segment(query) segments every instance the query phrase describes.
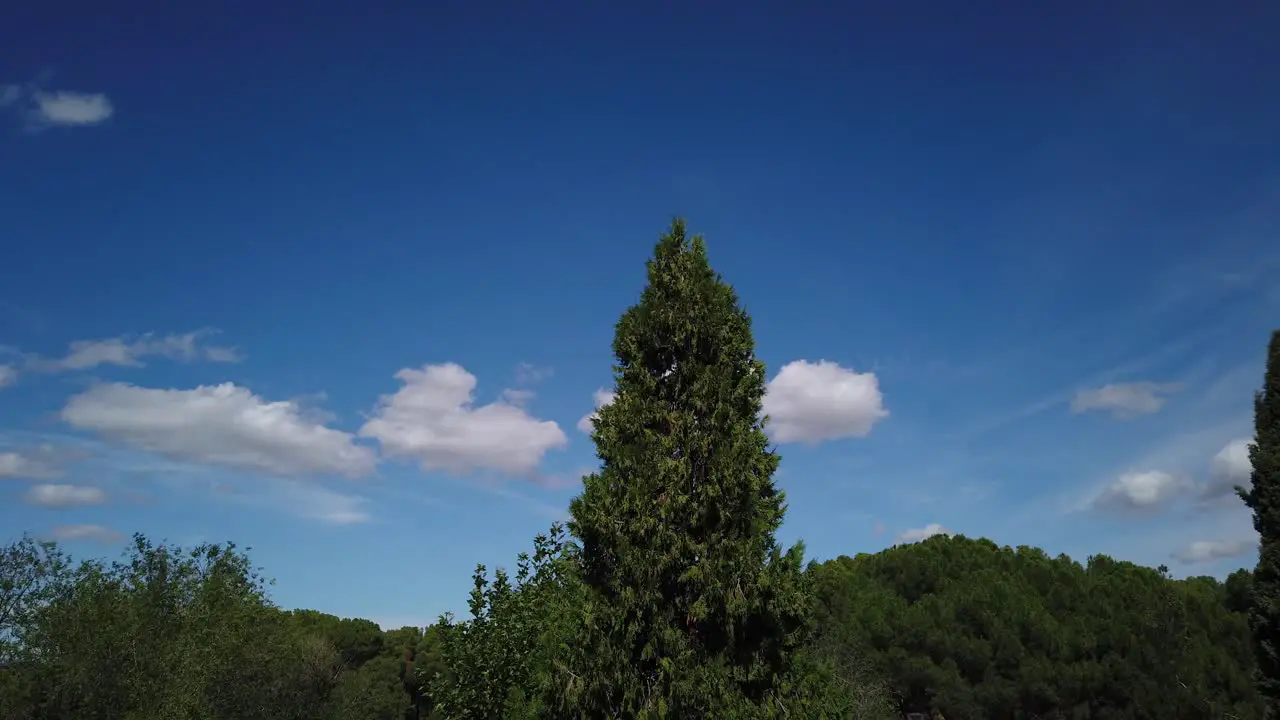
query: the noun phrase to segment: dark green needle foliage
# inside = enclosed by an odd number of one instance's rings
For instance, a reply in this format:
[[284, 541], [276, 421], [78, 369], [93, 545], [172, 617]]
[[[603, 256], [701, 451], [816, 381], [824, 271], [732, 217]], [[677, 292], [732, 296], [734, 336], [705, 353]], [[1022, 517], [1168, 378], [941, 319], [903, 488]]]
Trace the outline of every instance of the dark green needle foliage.
[[598, 413], [593, 434], [602, 468], [584, 479], [584, 492], [571, 503], [569, 529], [581, 542], [582, 578], [587, 589], [581, 638], [564, 664], [558, 705], [564, 713], [591, 718], [746, 717], [781, 714], [793, 693], [788, 677], [805, 634], [808, 605], [803, 583], [800, 546], [783, 553], [773, 537], [785, 514], [784, 498], [771, 479], [780, 459], [770, 450], [760, 414], [765, 387], [765, 366], [755, 356], [750, 320], [733, 291], [710, 267], [703, 239], [688, 236], [679, 218], [657, 244], [640, 301], [621, 316], [614, 341], [616, 392], [614, 401]]
[[1280, 331], [1274, 331], [1270, 340], [1263, 388], [1254, 396], [1255, 439], [1250, 449], [1252, 472], [1250, 488], [1236, 488], [1240, 496], [1253, 513], [1253, 524], [1260, 536], [1259, 560], [1254, 573], [1250, 620], [1258, 669], [1258, 689], [1268, 703], [1269, 717], [1280, 718]]

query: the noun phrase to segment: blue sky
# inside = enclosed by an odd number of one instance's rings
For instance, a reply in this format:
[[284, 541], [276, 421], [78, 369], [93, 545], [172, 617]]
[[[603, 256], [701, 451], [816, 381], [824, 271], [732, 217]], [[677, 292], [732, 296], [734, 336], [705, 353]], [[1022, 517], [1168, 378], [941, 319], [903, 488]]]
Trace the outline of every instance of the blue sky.
[[584, 3], [393, 6], [327, 2], [293, 14], [232, 2], [213, 10], [178, 5], [128, 19], [95, 4], [74, 12], [33, 7], [0, 30], [0, 384], [0, 530], [63, 538], [77, 555], [112, 554], [133, 530], [177, 543], [230, 539], [252, 547], [280, 602], [397, 625], [464, 609], [473, 563], [507, 564], [564, 510], [595, 453], [578, 425], [610, 383], [612, 324], [639, 293], [652, 244], [677, 213], [708, 240], [713, 263], [743, 296], [772, 379], [768, 400], [790, 505], [783, 540], [804, 539], [813, 558], [872, 551], [941, 529], [1083, 557], [1101, 552], [1186, 573], [1220, 574], [1253, 562], [1248, 514], [1220, 489], [1248, 476], [1243, 447], [1268, 334], [1280, 315], [1280, 156], [1275, 5], [1257, 3], [1226, 16], [1197, 3], [1161, 4], [1158, 12], [1086, 1], [1058, 10], [1021, 3], [972, 3], [952, 9], [645, 5], [643, 10]]

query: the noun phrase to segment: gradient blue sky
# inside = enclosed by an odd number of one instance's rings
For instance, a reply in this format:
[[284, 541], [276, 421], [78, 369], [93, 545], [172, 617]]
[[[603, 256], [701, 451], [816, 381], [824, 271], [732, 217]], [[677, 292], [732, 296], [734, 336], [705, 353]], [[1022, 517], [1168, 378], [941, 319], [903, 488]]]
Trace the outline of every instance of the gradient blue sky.
[[1254, 561], [1247, 512], [1220, 489], [1247, 476], [1243, 447], [1268, 335], [1280, 314], [1279, 5], [1257, 1], [1215, 14], [1204, 3], [722, 4], [507, 3], [316, 3], [296, 11], [232, 2], [132, 10], [31, 4], [0, 33], [0, 376], [0, 534], [63, 537], [76, 555], [113, 554], [133, 530], [179, 543], [231, 539], [252, 547], [282, 603], [401, 625], [464, 609], [473, 563], [507, 564], [565, 509], [579, 474], [595, 462], [591, 440], [577, 428], [610, 378], [612, 324], [642, 289], [645, 258], [673, 215], [684, 214], [755, 318], [790, 508], [782, 538], [805, 540], [813, 558], [872, 551], [942, 529], [1084, 557], [1101, 552], [1186, 573], [1220, 574]]

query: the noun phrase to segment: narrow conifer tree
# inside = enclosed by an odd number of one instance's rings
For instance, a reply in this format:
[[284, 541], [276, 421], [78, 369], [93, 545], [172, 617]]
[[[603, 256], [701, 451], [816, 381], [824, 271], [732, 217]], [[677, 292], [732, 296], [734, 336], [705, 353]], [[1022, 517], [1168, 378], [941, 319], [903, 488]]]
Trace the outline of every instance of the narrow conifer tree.
[[657, 244], [639, 303], [626, 311], [615, 329], [615, 399], [597, 413], [593, 435], [602, 468], [584, 479], [584, 492], [571, 503], [569, 528], [581, 545], [581, 570], [588, 597], [580, 640], [559, 691], [561, 712], [581, 717], [666, 718], [770, 716], [787, 702], [787, 674], [808, 625], [799, 545], [784, 554], [773, 537], [785, 512], [784, 497], [771, 480], [780, 458], [770, 450], [760, 414], [765, 390], [765, 367], [756, 357], [749, 317], [739, 306], [735, 292], [711, 269], [701, 237], [686, 238], [684, 221], [677, 219]]
[[1269, 345], [1263, 388], [1256, 394], [1254, 403], [1255, 437], [1249, 452], [1252, 468], [1250, 488], [1236, 488], [1240, 496], [1253, 513], [1253, 524], [1260, 537], [1259, 558], [1254, 574], [1250, 614], [1250, 624], [1254, 640], [1258, 677], [1258, 688], [1267, 705], [1269, 718], [1280, 718], [1280, 330], [1273, 332]]

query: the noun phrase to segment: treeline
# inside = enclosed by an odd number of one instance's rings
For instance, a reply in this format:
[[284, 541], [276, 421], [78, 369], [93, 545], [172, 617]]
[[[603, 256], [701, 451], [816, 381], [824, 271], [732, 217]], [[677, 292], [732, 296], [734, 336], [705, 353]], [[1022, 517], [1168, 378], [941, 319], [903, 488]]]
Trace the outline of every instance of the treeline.
[[936, 537], [917, 544], [894, 547], [877, 554], [838, 558], [812, 567], [820, 633], [833, 649], [856, 649], [854, 658], [879, 672], [904, 708], [925, 711], [939, 708], [947, 719], [1044, 718], [1262, 718], [1262, 706], [1254, 686], [1248, 617], [1251, 572], [1238, 570], [1222, 582], [1208, 576], [1173, 581], [1166, 572], [1094, 555], [1084, 566], [1063, 555], [1053, 559], [1037, 548], [1002, 548], [987, 540]]
[[[125, 561], [72, 564], [53, 546], [25, 539], [4, 549], [0, 591], [7, 669], [0, 672], [0, 716], [8, 720], [162, 718], [295, 718], [345, 720], [424, 720], [432, 718], [556, 717], [536, 704], [539, 684], [550, 673], [548, 648], [575, 593], [555, 566], [568, 557], [558, 528], [515, 571], [486, 581], [481, 570], [468, 621], [384, 631], [371, 621], [273, 607], [246, 556], [233, 547], [156, 547], [139, 535]], [[1251, 572], [1237, 570], [1222, 583], [1208, 576], [1174, 581], [1161, 571], [1097, 556], [1084, 565], [1031, 548], [999, 547], [987, 540], [935, 537], [923, 542], [809, 565], [805, 572], [816, 600], [812, 649], [818, 679], [843, 685], [850, 714], [825, 717], [890, 718], [907, 711], [938, 712], [948, 720], [1020, 718], [1263, 718], [1262, 705], [1255, 689], [1247, 619]]]
[[1273, 337], [1267, 379], [1257, 399], [1253, 486], [1242, 494], [1263, 540], [1259, 567], [1227, 578], [1173, 581], [1164, 568], [1148, 569], [1097, 555], [1084, 565], [1031, 548], [1001, 548], [988, 541], [945, 537], [805, 566], [803, 546], [783, 548], [774, 537], [785, 513], [785, 496], [772, 482], [778, 463], [761, 416], [766, 374], [754, 351], [750, 322], [733, 291], [709, 266], [704, 243], [676, 221], [654, 250], [641, 300], [622, 315], [614, 335], [615, 400], [596, 412], [592, 433], [600, 463], [571, 504], [568, 523], [538, 537], [510, 572], [477, 566], [467, 618], [384, 632], [370, 621], [275, 608], [247, 557], [233, 546], [164, 547], [139, 536], [124, 561], [72, 563], [57, 547], [26, 538], [2, 550], [0, 573], [0, 718], [16, 720], [257, 720], [267, 718], [321, 720], [678, 719], [835, 718], [885, 720], [911, 713], [949, 720], [1263, 719], [1275, 706], [1280, 577], [1280, 333]]

